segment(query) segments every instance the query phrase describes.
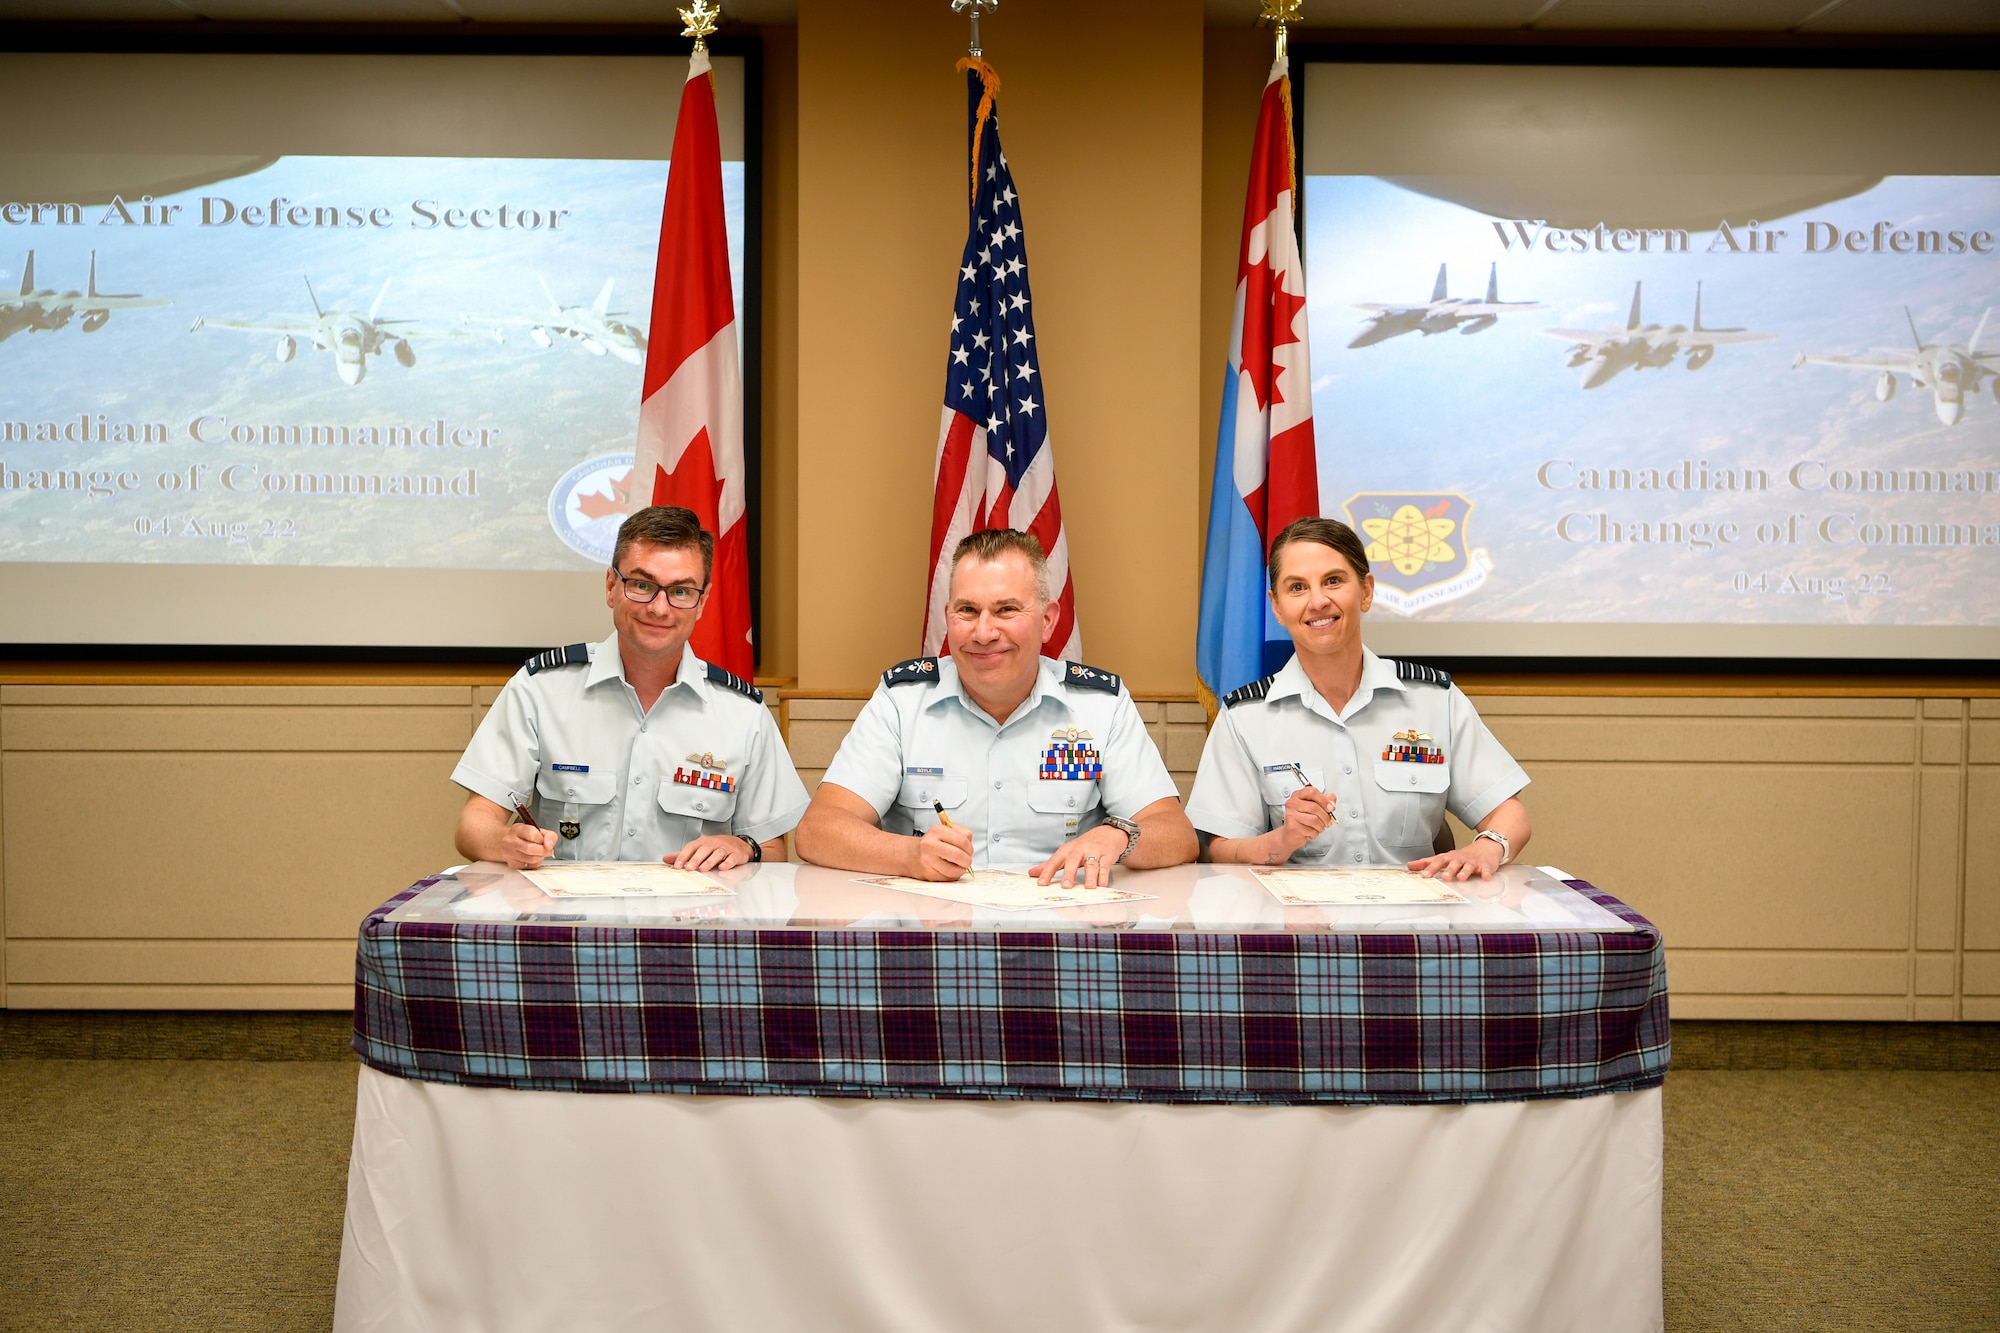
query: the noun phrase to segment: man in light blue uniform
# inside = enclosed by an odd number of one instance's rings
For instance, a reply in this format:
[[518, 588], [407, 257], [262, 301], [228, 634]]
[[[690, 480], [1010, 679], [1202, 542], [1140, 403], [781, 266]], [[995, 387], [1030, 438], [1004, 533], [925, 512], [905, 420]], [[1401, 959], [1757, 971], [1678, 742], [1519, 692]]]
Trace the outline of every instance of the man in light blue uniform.
[[[508, 683], [479, 728], [452, 777], [470, 793], [459, 821], [456, 846], [466, 856], [531, 869], [547, 858], [593, 861], [665, 861], [685, 868], [712, 870], [785, 855], [783, 837], [798, 824], [808, 797], [759, 690], [729, 672], [696, 657], [688, 643], [703, 607], [713, 562], [713, 539], [683, 507], [653, 507], [635, 513], [622, 524], [605, 588], [616, 632], [602, 643], [571, 645], [532, 657]], [[528, 807], [534, 823], [508, 822], [517, 807]]]
[[[1518, 794], [1530, 781], [1446, 674], [1424, 665], [1381, 659], [1361, 644], [1361, 616], [1372, 604], [1373, 582], [1365, 549], [1351, 528], [1334, 520], [1311, 516], [1291, 523], [1273, 539], [1270, 555], [1272, 608], [1293, 638], [1296, 655], [1278, 673], [1230, 692], [1207, 740], [1189, 801], [1189, 818], [1208, 838], [1204, 853], [1213, 861], [1271, 865], [1400, 865], [1443, 879], [1486, 878], [1524, 848], [1532, 827]], [[1469, 846], [1439, 853], [1433, 847], [1447, 810], [1479, 831]]]
[[976, 867], [1031, 865], [1042, 882], [1107, 884], [1112, 865], [1168, 866], [1191, 860], [1197, 847], [1173, 782], [1118, 676], [1078, 663], [1060, 663], [1039, 656], [1058, 619], [1039, 542], [1027, 534], [995, 529], [968, 536], [955, 553], [949, 608], [950, 658], [915, 658], [888, 670], [836, 755], [797, 834], [801, 856], [820, 865], [949, 881]]

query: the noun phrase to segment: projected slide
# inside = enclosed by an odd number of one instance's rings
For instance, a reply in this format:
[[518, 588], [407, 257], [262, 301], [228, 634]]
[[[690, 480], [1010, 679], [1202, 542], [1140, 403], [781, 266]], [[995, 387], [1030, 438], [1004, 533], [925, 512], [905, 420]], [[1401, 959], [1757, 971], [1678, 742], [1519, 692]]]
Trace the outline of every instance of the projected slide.
[[[1323, 513], [1347, 517], [1366, 538], [1378, 581], [1377, 619], [1580, 625], [1996, 626], [2000, 615], [2000, 178], [1886, 177], [1780, 217], [1718, 217], [1701, 228], [1628, 217], [1559, 225], [1486, 211], [1491, 180], [1317, 175], [1306, 179], [1304, 226]], [[1826, 197], [1820, 181], [1788, 191], [1781, 179], [1764, 190], [1770, 198]], [[1687, 182], [1690, 198], [1715, 190], [1706, 178]], [[1653, 179], [1650, 193], [1671, 196], [1674, 181]]]
[[[247, 174], [165, 196], [115, 197], [110, 204], [10, 198], [0, 180], [0, 562], [346, 566], [511, 571], [586, 569], [607, 562], [630, 471], [667, 163], [663, 161], [288, 156]], [[743, 165], [726, 162], [724, 179], [738, 307], [742, 296]]]

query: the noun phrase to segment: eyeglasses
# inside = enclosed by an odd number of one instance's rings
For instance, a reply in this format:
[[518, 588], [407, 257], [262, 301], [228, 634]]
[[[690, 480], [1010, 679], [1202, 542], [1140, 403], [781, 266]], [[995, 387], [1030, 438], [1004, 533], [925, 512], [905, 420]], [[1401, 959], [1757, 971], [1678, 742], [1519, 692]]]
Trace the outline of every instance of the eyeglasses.
[[651, 604], [663, 592], [670, 606], [682, 610], [694, 609], [705, 593], [707, 585], [698, 586], [690, 584], [661, 585], [643, 578], [627, 578], [614, 568], [610, 570], [623, 586], [624, 596], [630, 601], [642, 604]]

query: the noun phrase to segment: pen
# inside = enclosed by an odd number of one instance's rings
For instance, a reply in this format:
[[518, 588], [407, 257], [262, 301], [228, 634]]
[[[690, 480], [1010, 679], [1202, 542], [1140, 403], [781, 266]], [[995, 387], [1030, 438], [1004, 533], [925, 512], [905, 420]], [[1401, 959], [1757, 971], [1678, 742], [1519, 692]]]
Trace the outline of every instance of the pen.
[[541, 827], [533, 817], [527, 805], [523, 803], [517, 803], [513, 808], [520, 822], [535, 830], [540, 831]]
[[[1304, 787], [1313, 787], [1312, 783], [1299, 765], [1294, 763], [1287, 765], [1297, 776]], [[1328, 815], [1329, 823], [1339, 823], [1337, 817], [1329, 810]]]
[[941, 801], [934, 800], [933, 805], [941, 823], [947, 827], [956, 827], [946, 813]]

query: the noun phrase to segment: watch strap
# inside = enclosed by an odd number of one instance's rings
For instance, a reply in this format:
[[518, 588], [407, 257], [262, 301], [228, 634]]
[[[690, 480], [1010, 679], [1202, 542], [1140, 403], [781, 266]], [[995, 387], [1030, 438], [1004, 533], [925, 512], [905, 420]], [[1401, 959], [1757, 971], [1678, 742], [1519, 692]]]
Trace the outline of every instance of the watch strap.
[[1140, 826], [1134, 821], [1115, 815], [1107, 815], [1104, 820], [1104, 824], [1111, 826], [1126, 834], [1128, 841], [1126, 846], [1113, 863], [1120, 864], [1126, 860], [1138, 844], [1141, 834]]

